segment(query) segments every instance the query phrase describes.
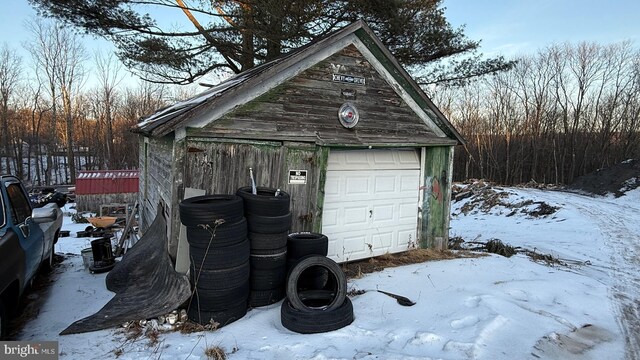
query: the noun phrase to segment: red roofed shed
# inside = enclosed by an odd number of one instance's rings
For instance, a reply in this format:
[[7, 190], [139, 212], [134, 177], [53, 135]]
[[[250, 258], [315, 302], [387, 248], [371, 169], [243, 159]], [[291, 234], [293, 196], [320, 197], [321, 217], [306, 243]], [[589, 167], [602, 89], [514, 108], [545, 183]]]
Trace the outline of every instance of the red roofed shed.
[[76, 197], [77, 207], [79, 211], [90, 211], [98, 213], [100, 205], [116, 203], [135, 203], [139, 187], [139, 170], [91, 170], [89, 171], [81, 171], [77, 177], [76, 182]]

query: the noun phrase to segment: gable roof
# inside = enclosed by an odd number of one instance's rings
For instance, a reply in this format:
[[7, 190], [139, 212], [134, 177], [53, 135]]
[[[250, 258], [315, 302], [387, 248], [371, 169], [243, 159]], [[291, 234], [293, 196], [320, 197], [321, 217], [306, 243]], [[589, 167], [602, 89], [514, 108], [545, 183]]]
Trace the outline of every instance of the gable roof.
[[382, 43], [364, 21], [359, 20], [329, 35], [275, 59], [239, 74], [191, 98], [166, 107], [143, 119], [131, 130], [152, 137], [161, 137], [176, 131], [177, 137], [184, 137], [186, 127], [202, 127], [215, 120], [237, 107], [254, 99], [349, 45], [355, 45], [389, 83], [394, 84], [394, 88], [409, 105], [438, 136], [452, 140], [460, 145], [465, 142], [463, 138]]

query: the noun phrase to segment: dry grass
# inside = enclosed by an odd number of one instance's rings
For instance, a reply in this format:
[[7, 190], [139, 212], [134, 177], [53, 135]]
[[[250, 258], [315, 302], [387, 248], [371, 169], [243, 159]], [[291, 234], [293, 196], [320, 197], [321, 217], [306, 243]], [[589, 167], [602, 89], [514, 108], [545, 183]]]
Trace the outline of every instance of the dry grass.
[[156, 346], [159, 342], [159, 334], [158, 330], [152, 329], [148, 329], [145, 333], [145, 335], [149, 340], [148, 346], [151, 347]]
[[225, 351], [221, 348], [217, 346], [213, 346], [215, 347], [210, 347], [205, 350], [205, 354], [207, 358], [207, 359], [216, 360], [226, 360], [226, 355]]
[[218, 323], [209, 324], [205, 325], [202, 325], [194, 321], [189, 320], [181, 324], [181, 326], [175, 328], [183, 334], [187, 334], [206, 331], [214, 331], [218, 329], [219, 325]]
[[477, 258], [485, 255], [466, 251], [457, 251], [425, 249], [413, 249], [401, 253], [391, 254], [387, 254], [374, 258], [342, 264], [342, 268], [346, 275], [350, 279], [359, 278], [366, 274], [384, 270], [385, 268], [402, 266], [412, 264], [420, 263], [428, 261], [443, 260], [459, 258]]

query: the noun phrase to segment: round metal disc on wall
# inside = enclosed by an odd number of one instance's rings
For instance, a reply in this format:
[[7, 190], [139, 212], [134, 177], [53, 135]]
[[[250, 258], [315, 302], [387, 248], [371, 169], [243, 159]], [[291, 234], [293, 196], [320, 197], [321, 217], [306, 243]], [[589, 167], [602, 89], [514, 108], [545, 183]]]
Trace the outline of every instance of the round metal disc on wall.
[[359, 114], [357, 108], [353, 104], [349, 103], [344, 103], [340, 108], [338, 112], [338, 116], [339, 120], [343, 127], [347, 128], [351, 128], [355, 127], [359, 120]]

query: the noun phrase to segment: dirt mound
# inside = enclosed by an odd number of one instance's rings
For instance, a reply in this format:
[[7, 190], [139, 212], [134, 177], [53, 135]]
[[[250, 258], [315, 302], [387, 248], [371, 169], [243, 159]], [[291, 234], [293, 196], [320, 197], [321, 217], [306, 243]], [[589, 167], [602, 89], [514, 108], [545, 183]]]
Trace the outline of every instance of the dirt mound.
[[[452, 187], [452, 198], [454, 203], [454, 208], [461, 211], [457, 214], [455, 212], [451, 215], [455, 215], [462, 214], [467, 215], [479, 212], [488, 213], [493, 212], [498, 214], [502, 214], [508, 217], [520, 214], [532, 217], [545, 217], [554, 214], [560, 208], [540, 201], [527, 200], [513, 201], [510, 197], [515, 194], [486, 181], [471, 179], [464, 183], [460, 184], [454, 184]], [[455, 204], [463, 201], [461, 206]]]
[[634, 159], [630, 159], [618, 164], [605, 168], [597, 170], [589, 174], [579, 177], [571, 184], [566, 188], [570, 190], [582, 191], [594, 194], [603, 195], [611, 193], [618, 197], [622, 196], [628, 191], [638, 188], [640, 185], [640, 161]]

